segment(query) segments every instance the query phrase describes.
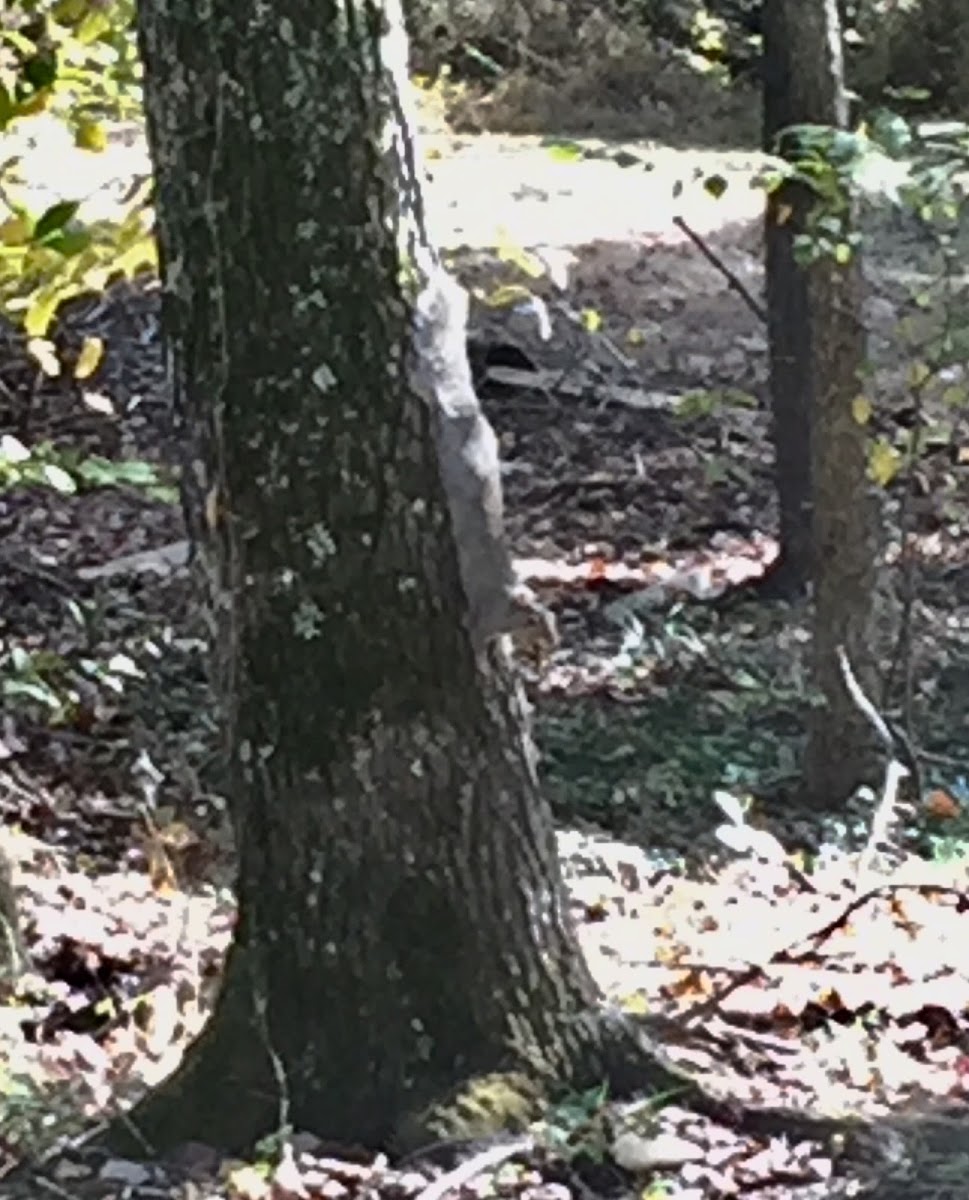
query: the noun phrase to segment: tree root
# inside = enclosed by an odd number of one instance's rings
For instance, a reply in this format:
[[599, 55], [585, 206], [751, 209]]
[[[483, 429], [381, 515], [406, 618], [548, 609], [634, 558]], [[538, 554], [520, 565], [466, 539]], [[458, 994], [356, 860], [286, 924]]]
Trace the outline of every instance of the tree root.
[[832, 1159], [870, 1179], [883, 1172], [895, 1172], [908, 1153], [901, 1122], [883, 1121], [876, 1124], [858, 1115], [831, 1116], [793, 1107], [754, 1108], [740, 1102], [724, 1080], [697, 1079], [675, 1064], [661, 1045], [630, 1015], [609, 1010], [588, 1023], [585, 1033], [572, 1047], [581, 1046], [581, 1056], [573, 1059], [569, 1073], [525, 1067], [478, 1076], [463, 1083], [442, 1100], [402, 1121], [392, 1146], [396, 1153], [411, 1154], [433, 1143], [450, 1142], [466, 1149], [523, 1133], [565, 1094], [605, 1083], [610, 1099], [619, 1100], [637, 1096], [661, 1096], [735, 1131], [758, 1139], [782, 1137], [792, 1142], [817, 1142]]

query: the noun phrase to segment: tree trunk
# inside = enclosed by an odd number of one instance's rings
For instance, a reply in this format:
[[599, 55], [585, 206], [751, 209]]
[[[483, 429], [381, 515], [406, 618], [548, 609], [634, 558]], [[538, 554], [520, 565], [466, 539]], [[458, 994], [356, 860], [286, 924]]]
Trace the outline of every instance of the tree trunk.
[[824, 704], [813, 711], [804, 766], [805, 793], [818, 806], [837, 806], [863, 782], [874, 782], [877, 765], [872, 730], [848, 692], [838, 657], [839, 645], [846, 649], [853, 671], [871, 696], [877, 664], [873, 642], [873, 602], [876, 580], [877, 524], [867, 476], [866, 428], [854, 418], [853, 402], [861, 390], [859, 373], [866, 356], [866, 336], [861, 320], [861, 272], [858, 260], [841, 267], [830, 258], [813, 265], [810, 292], [817, 387], [815, 410], [813, 467], [815, 486], [813, 533], [818, 565], [815, 572], [813, 641], [814, 679]]
[[[814, 392], [811, 465], [813, 481], [814, 623], [813, 631], [814, 679], [824, 703], [813, 713], [805, 761], [805, 790], [818, 805], [840, 804], [863, 781], [871, 778], [874, 764], [872, 731], [849, 695], [838, 659], [837, 648], [843, 646], [859, 679], [870, 693], [875, 667], [872, 639], [877, 539], [875, 514], [867, 478], [867, 433], [854, 416], [853, 404], [861, 389], [861, 372], [867, 357], [866, 334], [861, 320], [862, 275], [858, 252], [844, 265], [827, 255], [810, 267], [807, 296], [810, 312], [811, 375]], [[804, 121], [845, 128], [847, 121], [840, 25], [836, 0], [799, 8], [798, 45], [806, 79], [800, 82], [803, 97], [814, 97], [815, 108], [805, 103]], [[856, 222], [850, 196], [842, 221], [846, 238]]]
[[[805, 230], [812, 200], [809, 190], [798, 182], [788, 182], [769, 195], [765, 223], [765, 251], [772, 428], [780, 523], [780, 555], [765, 584], [768, 592], [793, 599], [804, 593], [812, 577], [813, 557], [811, 518], [811, 431], [814, 388], [807, 276], [794, 257], [794, 239]], [[840, 34], [830, 29], [830, 5], [792, 0], [765, 0], [763, 11], [763, 148], [769, 153], [778, 153], [778, 135], [789, 126], [808, 123], [843, 127], [848, 119], [843, 84], [833, 58], [840, 53]]]
[[177, 1073], [135, 1115], [156, 1146], [191, 1138], [236, 1147], [286, 1121], [336, 1139], [378, 1142], [393, 1135], [416, 1109], [476, 1074], [538, 1065], [567, 1085], [602, 1066], [593, 985], [565, 915], [549, 809], [537, 786], [523, 698], [497, 634], [508, 626], [492, 612], [500, 597], [520, 601], [504, 548], [494, 439], [471, 389], [465, 350], [464, 296], [439, 270], [425, 227], [420, 176], [406, 103], [405, 46], [396, 1], [142, 0], [139, 17], [164, 279], [164, 315], [195, 496], [199, 562], [211, 615], [215, 688], [225, 731], [230, 799], [240, 853], [238, 930], [214, 1018]]

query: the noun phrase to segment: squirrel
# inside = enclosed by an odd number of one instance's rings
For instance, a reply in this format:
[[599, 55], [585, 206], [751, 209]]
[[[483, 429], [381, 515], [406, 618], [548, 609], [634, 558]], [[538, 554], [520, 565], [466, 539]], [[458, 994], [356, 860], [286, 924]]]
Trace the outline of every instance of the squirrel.
[[481, 662], [486, 648], [502, 634], [511, 635], [513, 643], [531, 657], [543, 658], [559, 642], [555, 619], [529, 586], [517, 577], [506, 541], [498, 439], [479, 402], [473, 384], [466, 344], [468, 296], [440, 265], [428, 274], [414, 304], [415, 383], [430, 409], [437, 458], [456, 543], [461, 580], [468, 606], [467, 625], [476, 656]]

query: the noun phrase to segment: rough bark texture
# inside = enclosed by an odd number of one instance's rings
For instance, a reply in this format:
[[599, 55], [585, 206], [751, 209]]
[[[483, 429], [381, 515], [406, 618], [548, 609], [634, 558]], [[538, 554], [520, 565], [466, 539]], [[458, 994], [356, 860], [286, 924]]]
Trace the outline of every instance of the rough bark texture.
[[[877, 525], [867, 477], [867, 433], [853, 415], [853, 403], [861, 388], [860, 373], [867, 357], [866, 336], [861, 317], [862, 283], [861, 264], [857, 254], [844, 266], [827, 256], [810, 268], [808, 294], [814, 407], [812, 421], [814, 629], [815, 682], [824, 701], [812, 720], [805, 762], [806, 792], [818, 804], [840, 804], [862, 781], [870, 780], [875, 766], [871, 730], [847, 691], [837, 656], [838, 646], [844, 646], [858, 678], [870, 687], [875, 666], [872, 640]], [[801, 119], [844, 128], [847, 120], [840, 24], [835, 0], [801, 7], [798, 28], [799, 57], [806, 80], [800, 84], [804, 96], [813, 95], [817, 106]], [[845, 218], [845, 232], [852, 226], [850, 206]]]
[[599, 1064], [592, 984], [565, 917], [549, 810], [536, 784], [523, 697], [494, 634], [508, 624], [498, 602], [516, 602], [502, 537], [493, 435], [481, 417], [468, 375], [462, 297], [439, 270], [425, 230], [420, 179], [406, 108], [405, 47], [395, 1], [142, 0], [139, 17], [165, 288], [165, 317], [177, 403], [189, 446], [188, 482], [212, 627], [215, 681], [226, 737], [230, 796], [240, 852], [238, 933], [214, 1019], [175, 1076], [135, 1116], [157, 1146], [191, 1138], [237, 1147], [284, 1119], [336, 1139], [381, 1141], [422, 1105], [474, 1075], [514, 1067], [568, 1081]]
[[[765, 253], [772, 423], [780, 522], [780, 557], [771, 575], [771, 585], [778, 594], [794, 597], [804, 592], [812, 577], [813, 551], [811, 520], [811, 416], [814, 403], [810, 314], [806, 273], [794, 259], [794, 239], [805, 230], [812, 198], [807, 188], [793, 181], [773, 192], [768, 199], [765, 229]], [[763, 49], [763, 142], [766, 152], [778, 153], [778, 135], [789, 126], [808, 123], [843, 127], [848, 115], [840, 72], [840, 50], [831, 39], [829, 4], [823, 3], [804, 4], [802, 0], [765, 0], [762, 21]], [[839, 54], [837, 69], [831, 56]]]
[[859, 371], [866, 355], [866, 337], [861, 321], [861, 272], [857, 260], [843, 267], [828, 259], [813, 267], [810, 290], [817, 394], [814, 415], [813, 467], [815, 486], [813, 529], [818, 564], [815, 571], [813, 643], [814, 677], [824, 703], [813, 714], [805, 759], [805, 793], [818, 805], [838, 805], [863, 782], [877, 783], [878, 762], [871, 729], [847, 690], [837, 655], [838, 646], [844, 646], [855, 673], [870, 696], [877, 667], [873, 642], [873, 601], [876, 581], [877, 521], [868, 481], [866, 430], [853, 416], [852, 403], [860, 391]]

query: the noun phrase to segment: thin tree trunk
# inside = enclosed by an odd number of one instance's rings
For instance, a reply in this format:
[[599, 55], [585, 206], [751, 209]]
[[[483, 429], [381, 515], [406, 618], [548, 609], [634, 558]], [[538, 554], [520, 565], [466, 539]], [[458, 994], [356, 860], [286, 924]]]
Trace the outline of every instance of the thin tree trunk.
[[[837, 648], [843, 645], [860, 680], [871, 690], [876, 665], [873, 638], [873, 611], [876, 576], [877, 533], [876, 516], [867, 476], [867, 433], [854, 416], [853, 404], [861, 388], [861, 371], [867, 356], [867, 340], [861, 317], [862, 271], [858, 253], [843, 265], [827, 255], [810, 268], [809, 296], [814, 400], [812, 438], [814, 585], [813, 653], [815, 662], [814, 679], [824, 703], [813, 712], [805, 761], [805, 789], [815, 804], [839, 804], [875, 770], [871, 729], [849, 695], [838, 659]], [[835, 0], [801, 8], [801, 51], [814, 67], [809, 93], [828, 98], [824, 123], [844, 129], [848, 116], [839, 14]], [[843, 229], [845, 238], [854, 228], [856, 215], [849, 196]]]
[[[866, 476], [866, 436], [852, 409], [866, 352], [865, 334], [860, 321], [861, 273], [858, 257], [844, 267], [829, 257], [809, 267], [800, 267], [794, 257], [795, 238], [809, 228], [813, 198], [807, 186], [793, 180], [771, 195], [767, 209], [766, 254], [773, 424], [781, 523], [781, 551], [773, 587], [784, 595], [799, 594], [810, 580], [814, 586], [814, 678], [823, 702], [812, 716], [805, 762], [805, 792], [817, 804], [839, 804], [872, 770], [870, 731], [846, 690], [836, 653], [844, 644], [861, 679], [871, 679], [871, 617], [875, 554], [873, 517]], [[785, 153], [785, 128], [808, 124], [844, 128], [849, 120], [837, 1], [764, 0], [764, 148]]]
[[[772, 425], [780, 524], [780, 555], [766, 582], [766, 591], [792, 598], [805, 592], [813, 572], [811, 454], [812, 414], [814, 399], [813, 359], [807, 275], [794, 257], [795, 238], [805, 230], [811, 207], [811, 191], [797, 182], [788, 182], [769, 195], [765, 223], [765, 256]], [[763, 8], [763, 148], [769, 153], [778, 153], [778, 136], [785, 128], [805, 123], [845, 126], [847, 114], [843, 85], [832, 76], [832, 50], [824, 4], [806, 4], [801, 0], [765, 0]]]
[[813, 469], [815, 482], [813, 535], [819, 563], [815, 573], [813, 638], [814, 680], [824, 702], [812, 714], [804, 765], [805, 795], [817, 806], [837, 806], [862, 783], [876, 781], [878, 766], [871, 728], [849, 694], [839, 662], [838, 647], [845, 647], [854, 672], [871, 696], [877, 668], [873, 631], [873, 599], [876, 583], [877, 523], [867, 475], [866, 429], [854, 418], [853, 403], [861, 389], [860, 370], [866, 357], [866, 335], [861, 320], [861, 269], [858, 259], [842, 267], [829, 258], [811, 267], [812, 334], [818, 347], [815, 372], [818, 385], [815, 409]]

